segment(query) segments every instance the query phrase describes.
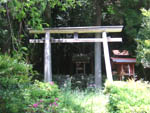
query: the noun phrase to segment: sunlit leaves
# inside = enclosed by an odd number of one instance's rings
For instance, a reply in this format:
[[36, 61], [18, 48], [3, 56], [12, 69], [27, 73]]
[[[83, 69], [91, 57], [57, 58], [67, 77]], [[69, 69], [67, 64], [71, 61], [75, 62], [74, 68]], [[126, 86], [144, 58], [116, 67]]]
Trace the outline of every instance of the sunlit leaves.
[[0, 0], [0, 3], [5, 3], [9, 0]]
[[113, 15], [114, 13], [115, 15], [114, 7], [111, 5], [109, 5], [107, 9], [108, 12]]
[[145, 40], [144, 42], [146, 47], [150, 47], [150, 40]]
[[138, 33], [137, 40], [137, 45], [138, 43], [137, 50], [137, 57], [138, 61], [142, 63], [144, 67], [150, 67], [150, 10], [142, 9], [141, 9], [143, 17], [143, 21], [141, 27], [141, 28]]
[[150, 9], [148, 10], [147, 10], [143, 8], [141, 9], [143, 17], [144, 16], [148, 16], [146, 17], [150, 16]]

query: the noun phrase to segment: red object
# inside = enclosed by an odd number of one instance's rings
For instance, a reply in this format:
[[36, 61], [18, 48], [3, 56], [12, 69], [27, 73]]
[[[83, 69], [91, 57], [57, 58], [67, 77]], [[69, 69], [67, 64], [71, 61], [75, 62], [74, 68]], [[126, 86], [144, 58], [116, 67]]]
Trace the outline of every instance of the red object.
[[135, 75], [135, 70], [134, 66], [136, 62], [136, 58], [121, 58], [111, 57], [112, 67], [113, 70], [117, 70], [113, 72], [114, 76], [115, 74], [119, 75], [119, 79], [121, 80], [123, 76], [127, 76], [131, 78]]

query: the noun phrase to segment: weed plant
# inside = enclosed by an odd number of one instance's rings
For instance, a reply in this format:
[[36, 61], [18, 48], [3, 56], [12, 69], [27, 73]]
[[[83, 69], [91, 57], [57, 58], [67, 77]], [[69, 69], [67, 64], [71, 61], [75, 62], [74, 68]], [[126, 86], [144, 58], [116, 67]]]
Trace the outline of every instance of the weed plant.
[[68, 81], [65, 85], [65, 87], [61, 89], [62, 91], [60, 110], [60, 113], [107, 113], [107, 111], [105, 105], [106, 105], [108, 101], [106, 96], [104, 96], [101, 90], [96, 90], [96, 89], [92, 91], [90, 88], [90, 90], [88, 89], [83, 90], [85, 91], [78, 89], [80, 88], [77, 88], [74, 90], [71, 89], [71, 81]]

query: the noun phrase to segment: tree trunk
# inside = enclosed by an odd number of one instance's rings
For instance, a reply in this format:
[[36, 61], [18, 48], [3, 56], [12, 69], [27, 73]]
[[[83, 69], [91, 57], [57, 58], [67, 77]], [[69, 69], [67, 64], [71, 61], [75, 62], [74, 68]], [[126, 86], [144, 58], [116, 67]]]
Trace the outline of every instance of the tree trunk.
[[45, 12], [45, 20], [51, 27], [52, 22], [51, 9], [51, 8], [50, 4], [47, 4]]

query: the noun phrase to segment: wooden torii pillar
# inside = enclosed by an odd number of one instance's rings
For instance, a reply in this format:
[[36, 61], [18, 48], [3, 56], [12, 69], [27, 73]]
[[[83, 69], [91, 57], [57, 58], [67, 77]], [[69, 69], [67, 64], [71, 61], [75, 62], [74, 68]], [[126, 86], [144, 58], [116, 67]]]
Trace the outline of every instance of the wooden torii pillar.
[[[45, 50], [44, 57], [45, 55], [44, 66], [44, 80], [45, 82], [49, 82], [52, 81], [52, 74], [51, 57], [51, 43], [88, 43], [97, 42], [101, 42], [103, 43], [103, 47], [104, 51], [105, 62], [107, 77], [108, 81], [113, 81], [112, 74], [111, 66], [110, 61], [109, 50], [108, 46], [108, 42], [122, 42], [122, 38], [113, 38], [107, 37], [107, 33], [112, 32], [121, 32], [123, 27], [124, 26], [92, 26], [88, 27], [64, 27], [52, 28], [48, 28], [41, 30], [37, 30], [29, 29], [29, 33], [34, 34], [45, 34], [45, 39], [30, 39], [30, 43], [45, 43]], [[81, 33], [102, 33], [102, 39], [101, 37], [97, 38], [78, 38], [78, 34], [80, 34]], [[50, 34], [74, 34], [74, 38], [66, 38], [54, 39], [50, 38]], [[99, 65], [101, 63], [95, 61], [95, 66]], [[96, 78], [99, 75], [95, 75]]]

